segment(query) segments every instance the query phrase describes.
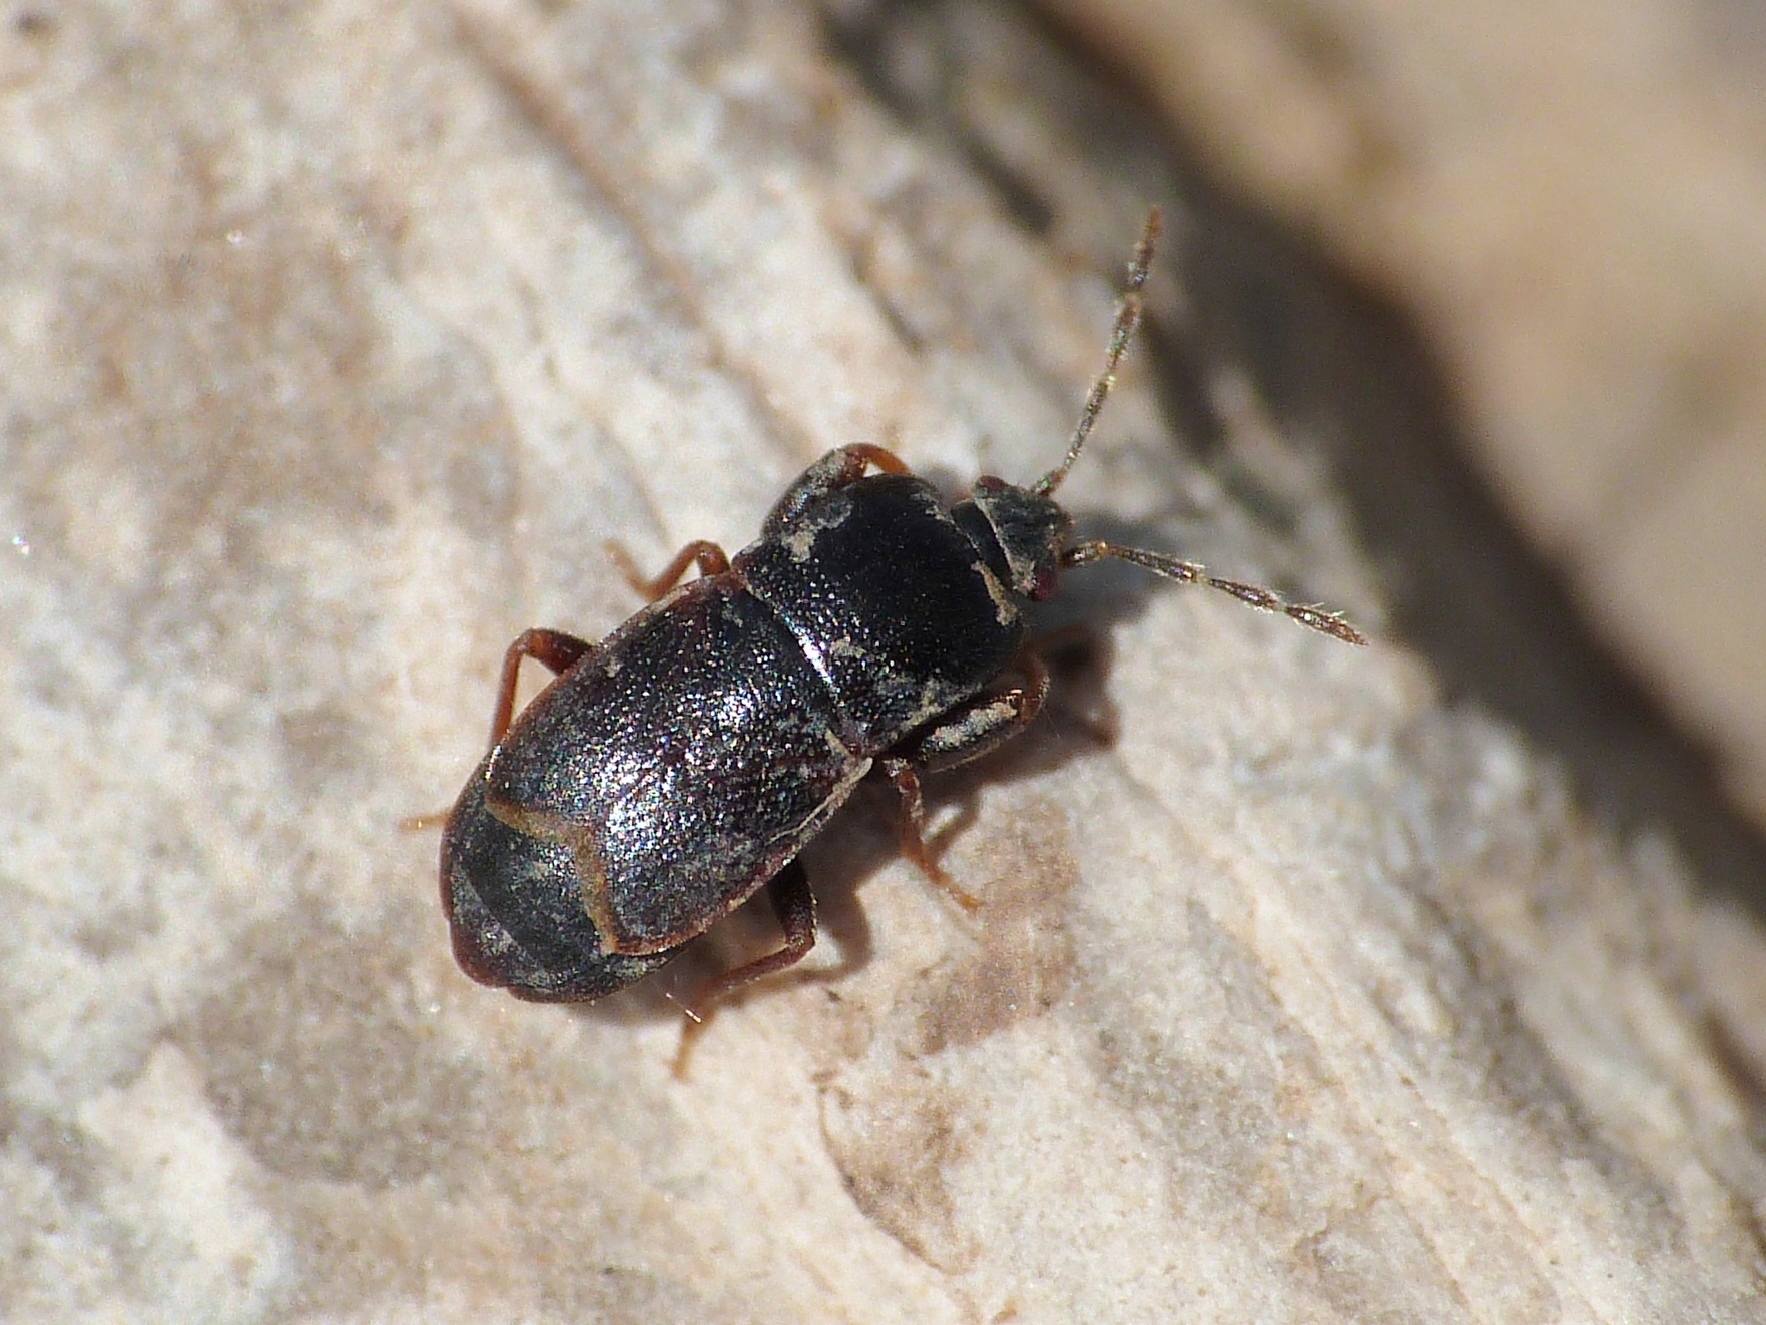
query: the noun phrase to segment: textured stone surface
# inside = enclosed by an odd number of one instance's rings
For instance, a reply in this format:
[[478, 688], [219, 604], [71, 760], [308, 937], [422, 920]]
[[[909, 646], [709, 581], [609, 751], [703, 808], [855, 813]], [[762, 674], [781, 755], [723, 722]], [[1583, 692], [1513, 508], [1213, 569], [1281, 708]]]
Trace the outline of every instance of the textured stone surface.
[[[393, 824], [448, 797], [475, 761], [501, 647], [534, 622], [598, 633], [633, 607], [600, 547], [615, 534], [652, 562], [693, 536], [740, 544], [785, 480], [829, 445], [885, 438], [934, 475], [1035, 474], [1056, 456], [1111, 314], [1108, 280], [1149, 190], [1146, 161], [1125, 148], [1104, 166], [1063, 63], [1006, 11], [975, 5], [942, 38], [1012, 53], [1024, 76], [964, 110], [1025, 160], [1016, 210], [1044, 207], [1042, 237], [1004, 215], [992, 162], [892, 103], [860, 9], [687, 2], [645, 19], [627, 5], [462, 2], [452, 7], [65, 5], [13, 12], [0, 43], [0, 459], [0, 756], [10, 800], [0, 825], [0, 1300], [18, 1320], [1745, 1320], [1762, 1290], [1761, 932], [1707, 900], [1653, 838], [1616, 843], [1572, 805], [1559, 775], [1508, 730], [1442, 701], [1426, 667], [1395, 641], [1358, 652], [1217, 600], [1098, 570], [1068, 604], [1105, 625], [1113, 657], [1014, 751], [936, 784], [949, 868], [988, 903], [966, 920], [894, 859], [883, 796], [861, 800], [807, 855], [826, 926], [806, 979], [755, 995], [716, 1020], [682, 1084], [668, 1075], [681, 1019], [669, 995], [773, 940], [765, 917], [743, 915], [662, 978], [589, 1009], [533, 1008], [469, 985], [451, 963], [433, 890], [433, 843]], [[1154, 336], [1068, 491], [1084, 525], [1302, 587], [1379, 628], [1378, 599], [1317, 470], [1229, 373], [1208, 376], [1231, 482], [1187, 458], [1164, 334]], [[938, 78], [908, 30], [886, 61], [897, 79]], [[1184, 302], [1167, 268], [1155, 297], [1169, 328]], [[1084, 716], [1107, 708], [1122, 736], [1101, 748]]]

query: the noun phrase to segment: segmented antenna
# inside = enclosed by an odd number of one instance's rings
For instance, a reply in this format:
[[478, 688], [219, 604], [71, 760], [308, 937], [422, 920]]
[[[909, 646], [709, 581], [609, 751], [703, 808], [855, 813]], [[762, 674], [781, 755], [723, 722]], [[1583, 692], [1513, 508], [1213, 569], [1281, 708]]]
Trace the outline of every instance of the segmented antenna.
[[1115, 372], [1137, 329], [1142, 313], [1142, 292], [1162, 224], [1162, 212], [1157, 206], [1150, 208], [1129, 266], [1126, 286], [1120, 300], [1103, 371], [1094, 381], [1064, 457], [1060, 464], [1039, 480], [1030, 491], [1047, 497], [1059, 486], [1079, 456], [1115, 381]]
[[1092, 541], [1071, 546], [1061, 557], [1063, 569], [1068, 569], [1105, 559], [1118, 559], [1140, 566], [1166, 578], [1220, 590], [1249, 605], [1261, 610], [1281, 613], [1303, 625], [1351, 644], [1366, 645], [1369, 639], [1336, 613], [1314, 605], [1291, 604], [1266, 587], [1211, 576], [1199, 563], [1185, 561], [1163, 554], [1100, 541]]
[[[1289, 603], [1270, 588], [1213, 576], [1201, 565], [1161, 553], [1095, 540], [1069, 546], [1059, 556], [1064, 570], [1111, 558], [1135, 564], [1171, 580], [1213, 588], [1261, 610], [1281, 613], [1302, 625], [1354, 645], [1367, 645], [1367, 638], [1336, 613], [1319, 606]], [[1150, 209], [1129, 266], [1127, 280], [1118, 308], [1103, 370], [1093, 383], [1063, 460], [1029, 490], [1046, 498], [1062, 483], [1080, 454], [1115, 381], [1115, 372], [1139, 325], [1143, 304], [1142, 292], [1163, 220], [1159, 208]]]

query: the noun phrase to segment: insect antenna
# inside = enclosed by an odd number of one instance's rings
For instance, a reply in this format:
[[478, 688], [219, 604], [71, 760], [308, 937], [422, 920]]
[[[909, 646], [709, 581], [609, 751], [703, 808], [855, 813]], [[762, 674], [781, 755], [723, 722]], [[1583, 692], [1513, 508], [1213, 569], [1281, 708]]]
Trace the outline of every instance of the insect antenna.
[[1120, 300], [1103, 370], [1093, 383], [1063, 460], [1030, 489], [1035, 494], [1047, 496], [1059, 486], [1078, 457], [1115, 382], [1115, 372], [1135, 333], [1141, 318], [1143, 302], [1142, 292], [1162, 225], [1162, 212], [1155, 206], [1149, 211], [1130, 263], [1126, 285]]
[[1098, 541], [1089, 541], [1070, 546], [1062, 555], [1062, 568], [1069, 569], [1106, 559], [1116, 559], [1135, 564], [1174, 581], [1214, 588], [1260, 610], [1282, 613], [1303, 625], [1351, 644], [1367, 645], [1367, 638], [1336, 613], [1318, 606], [1289, 603], [1269, 588], [1211, 576], [1201, 564], [1181, 560], [1159, 553]]

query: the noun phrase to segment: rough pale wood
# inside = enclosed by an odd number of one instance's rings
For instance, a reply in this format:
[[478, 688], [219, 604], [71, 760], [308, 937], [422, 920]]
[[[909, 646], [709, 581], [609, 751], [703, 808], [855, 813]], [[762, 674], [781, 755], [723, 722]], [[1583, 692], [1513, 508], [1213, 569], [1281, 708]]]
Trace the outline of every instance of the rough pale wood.
[[[1154, 181], [1127, 154], [1105, 170], [1063, 105], [1061, 62], [1008, 11], [970, 6], [968, 41], [1018, 54], [1024, 76], [967, 112], [1024, 158], [1018, 213], [1042, 199], [1044, 238], [1010, 217], [964, 141], [881, 101], [862, 11], [772, 3], [550, 4], [465, 0], [453, 7], [65, 6], [5, 33], [0, 227], [0, 533], [0, 714], [9, 808], [0, 821], [0, 1300], [17, 1319], [951, 1321], [1742, 1320], [1761, 1289], [1759, 1101], [1726, 1065], [1759, 1053], [1760, 933], [1693, 900], [1677, 862], [1648, 840], [1622, 848], [1578, 816], [1551, 767], [1496, 724], [1443, 705], [1425, 668], [1395, 643], [1359, 652], [1225, 603], [1099, 571], [1074, 602], [1106, 626], [1114, 661], [1009, 757], [941, 784], [950, 869], [988, 903], [970, 923], [895, 860], [888, 826], [863, 803], [808, 853], [828, 928], [810, 979], [753, 997], [717, 1020], [677, 1085], [672, 989], [771, 941], [764, 918], [742, 918], [668, 979], [581, 1012], [525, 1006], [467, 984], [446, 952], [429, 842], [392, 826], [450, 794], [475, 761], [501, 645], [528, 623], [601, 631], [632, 608], [600, 545], [616, 534], [650, 560], [699, 535], [739, 545], [786, 478], [828, 445], [885, 438], [932, 473], [1032, 475], [1055, 458], [1111, 314], [1106, 275]], [[1265, 424], [1256, 395], [1225, 371], [1208, 376], [1237, 493], [1193, 464], [1153, 373], [1142, 355], [1069, 491], [1083, 522], [1338, 600], [1377, 630], [1379, 606], [1316, 467]], [[1714, 1001], [1695, 973], [1716, 938], [1738, 981]], [[1122, 739], [1100, 749], [1074, 707], [1114, 706]], [[1168, 343], [1184, 302], [1167, 269], [1157, 297]]]

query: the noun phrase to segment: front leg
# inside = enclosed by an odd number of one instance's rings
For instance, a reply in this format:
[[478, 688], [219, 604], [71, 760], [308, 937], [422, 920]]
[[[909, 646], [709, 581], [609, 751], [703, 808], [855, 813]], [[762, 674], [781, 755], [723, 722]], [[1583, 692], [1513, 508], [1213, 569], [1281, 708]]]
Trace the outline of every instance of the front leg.
[[1049, 688], [1049, 671], [1036, 654], [1026, 650], [1015, 665], [1024, 673], [1024, 684], [998, 694], [974, 699], [946, 715], [944, 720], [906, 745], [902, 753], [879, 761], [881, 769], [894, 785], [900, 798], [899, 832], [902, 851], [936, 885], [967, 911], [978, 909], [979, 901], [949, 877], [932, 855], [923, 835], [924, 811], [920, 774], [955, 767], [988, 753], [1024, 730], [1040, 712]]
[[911, 473], [906, 463], [885, 447], [867, 444], [854, 444], [831, 451], [806, 469], [786, 490], [769, 513], [762, 527], [762, 537], [775, 537], [788, 528], [807, 506], [834, 491], [857, 481], [863, 476], [867, 465], [889, 474], [901, 475]]

